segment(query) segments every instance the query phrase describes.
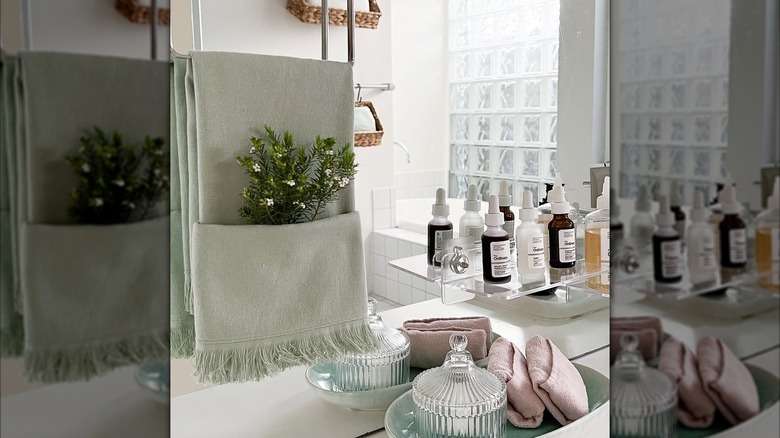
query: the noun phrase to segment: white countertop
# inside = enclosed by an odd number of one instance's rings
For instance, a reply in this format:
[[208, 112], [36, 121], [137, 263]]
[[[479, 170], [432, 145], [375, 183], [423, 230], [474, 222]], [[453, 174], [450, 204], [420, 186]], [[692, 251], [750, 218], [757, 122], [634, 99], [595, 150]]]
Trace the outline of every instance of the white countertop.
[[[321, 399], [308, 385], [305, 379], [305, 367], [297, 367], [259, 382], [216, 386], [172, 398], [171, 403], [171, 437], [305, 437], [338, 438], [368, 436], [373, 438], [386, 437], [383, 427], [385, 411], [355, 411], [333, 405]], [[526, 339], [538, 334], [551, 338], [561, 349], [578, 350], [581, 357], [573, 361], [590, 367], [608, 376], [609, 370], [608, 339], [608, 314], [606, 310], [565, 322], [553, 322], [530, 316], [517, 311], [485, 303], [478, 305], [468, 302], [446, 306], [436, 299], [381, 312], [385, 325], [398, 328], [407, 319], [450, 316], [484, 315], [491, 318], [494, 331], [520, 345], [524, 345]], [[607, 437], [609, 427], [608, 404], [596, 415], [589, 419], [580, 436]], [[582, 332], [595, 339], [583, 343]], [[594, 348], [585, 352], [583, 345]]]

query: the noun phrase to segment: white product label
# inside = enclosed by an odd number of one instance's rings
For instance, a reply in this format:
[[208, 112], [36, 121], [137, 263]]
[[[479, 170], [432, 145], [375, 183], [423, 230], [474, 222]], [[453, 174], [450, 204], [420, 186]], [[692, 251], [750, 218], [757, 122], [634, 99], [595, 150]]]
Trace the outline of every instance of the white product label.
[[559, 253], [559, 260], [563, 263], [574, 262], [576, 259], [576, 246], [575, 229], [564, 229], [558, 231]]
[[515, 254], [515, 244], [516, 246], [515, 237], [515, 233], [514, 220], [506, 221], [505, 222], [502, 227], [509, 235], [510, 247], [510, 253]]
[[705, 270], [715, 268], [717, 262], [715, 248], [715, 238], [711, 235], [708, 234], [703, 236], [700, 242], [699, 251], [697, 255], [697, 265], [700, 270]]
[[509, 244], [509, 241], [496, 241], [490, 243], [490, 251], [491, 273], [493, 277], [505, 277], [511, 275], [510, 264], [511, 266], [511, 256]]
[[441, 251], [444, 247], [445, 242], [452, 239], [453, 235], [453, 230], [439, 230], [435, 232], [435, 253], [440, 257]]
[[467, 226], [466, 229], [466, 234], [467, 236], [471, 236], [475, 238], [475, 243], [480, 241], [482, 233], [483, 235], [484, 230], [484, 226]]
[[544, 254], [545, 250], [544, 245], [544, 236], [533, 236], [528, 240], [527, 257], [528, 268], [535, 269], [543, 268], [545, 265], [545, 259]]
[[729, 231], [729, 247], [730, 261], [733, 263], [743, 263], [747, 261], [747, 248], [746, 229], [743, 228], [739, 229], [733, 229]]
[[771, 240], [770, 253], [772, 262], [780, 262], [780, 228], [773, 228], [770, 230]]
[[600, 249], [601, 271], [607, 271], [600, 275], [602, 284], [609, 284], [610, 274], [609, 268], [610, 262], [610, 230], [607, 226], [600, 229]]
[[674, 278], [681, 275], [680, 266], [680, 260], [681, 246], [679, 240], [675, 240], [671, 241], [660, 242], [661, 262], [661, 273], [664, 278]]

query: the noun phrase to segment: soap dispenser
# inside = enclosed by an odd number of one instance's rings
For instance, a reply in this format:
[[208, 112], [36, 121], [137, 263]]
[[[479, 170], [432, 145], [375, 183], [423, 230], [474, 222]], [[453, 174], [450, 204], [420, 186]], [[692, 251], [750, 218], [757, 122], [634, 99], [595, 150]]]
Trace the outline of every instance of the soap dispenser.
[[516, 229], [517, 268], [521, 283], [532, 283], [543, 281], [546, 266], [544, 236], [536, 221], [537, 221], [538, 212], [533, 203], [533, 193], [529, 190], [525, 190], [523, 193], [522, 205], [519, 211], [520, 224]]
[[498, 194], [499, 209], [504, 217], [504, 225], [501, 227], [506, 231], [509, 236], [510, 242], [510, 252], [513, 258], [515, 257], [515, 225], [514, 227], [515, 218], [514, 214], [511, 210], [510, 205], [511, 207], [512, 198], [509, 192], [507, 181], [501, 181], [500, 185], [499, 196]]
[[576, 232], [574, 223], [568, 216], [570, 212], [570, 205], [565, 198], [565, 191], [562, 185], [560, 174], [557, 174], [554, 187], [550, 192], [548, 197], [551, 203], [552, 220], [548, 224], [549, 254], [549, 263], [552, 268], [564, 269], [574, 267], [576, 260]]
[[662, 194], [659, 198], [659, 210], [657, 214], [657, 229], [652, 237], [652, 245], [654, 277], [655, 281], [661, 283], [674, 283], [678, 282], [682, 279], [681, 264], [681, 251], [680, 238], [677, 232], [674, 228], [674, 216], [670, 209], [668, 197]]
[[490, 195], [489, 200], [489, 209], [485, 216], [485, 222], [487, 229], [481, 237], [482, 249], [483, 278], [486, 283], [505, 283], [510, 281], [511, 277], [511, 257], [509, 235], [502, 227], [504, 224], [504, 215], [499, 209], [499, 203], [497, 195]]
[[760, 273], [765, 273], [773, 271], [770, 275], [761, 277], [758, 282], [761, 287], [780, 293], [780, 176], [776, 176], [774, 181], [772, 194], [766, 199], [767, 208], [756, 217], [755, 226], [756, 270]]
[[585, 229], [585, 273], [605, 271], [605, 273], [588, 278], [585, 283], [590, 288], [603, 291], [609, 291], [610, 287], [610, 202], [610, 177], [605, 175], [601, 195], [596, 198], [596, 210], [586, 215], [584, 223]]
[[481, 202], [478, 198], [477, 185], [471, 184], [468, 188], [467, 197], [464, 203], [464, 213], [461, 217], [459, 223], [459, 237], [469, 236], [474, 238], [474, 245], [477, 250], [477, 257], [481, 257], [481, 236], [485, 229], [485, 225], [483, 217], [480, 213], [481, 206]]
[[747, 261], [747, 231], [745, 222], [742, 220], [739, 214], [742, 208], [736, 197], [736, 189], [731, 181], [727, 180], [726, 184], [720, 194], [720, 200], [723, 217], [719, 224], [720, 262], [721, 267], [727, 270], [733, 269], [740, 270], [746, 267]]
[[710, 212], [704, 205], [704, 194], [698, 189], [694, 195], [694, 205], [691, 211], [691, 223], [687, 231], [688, 270], [690, 282], [695, 286], [711, 284], [717, 281], [717, 265], [715, 236], [711, 226], [707, 222]]
[[436, 192], [436, 202], [432, 206], [432, 211], [433, 219], [428, 223], [427, 244], [427, 261], [428, 265], [441, 266], [441, 253], [444, 248], [445, 242], [453, 238], [453, 225], [448, 217], [450, 211], [449, 206], [446, 202], [446, 193], [444, 188], [438, 188]]
[[655, 228], [655, 224], [652, 215], [650, 214], [651, 206], [651, 202], [649, 196], [649, 191], [646, 185], [641, 185], [639, 191], [639, 195], [635, 202], [635, 211], [630, 223], [630, 227], [629, 231], [631, 239], [641, 253], [647, 253], [650, 248], [652, 236]]

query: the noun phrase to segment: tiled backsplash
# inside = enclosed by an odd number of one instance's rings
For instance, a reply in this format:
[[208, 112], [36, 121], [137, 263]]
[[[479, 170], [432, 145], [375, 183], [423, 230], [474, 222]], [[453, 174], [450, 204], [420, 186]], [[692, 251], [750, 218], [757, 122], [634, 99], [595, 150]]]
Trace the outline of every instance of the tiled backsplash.
[[448, 187], [447, 180], [448, 170], [433, 170], [431, 171], [408, 172], [395, 174], [395, 186], [397, 199], [420, 198], [434, 198], [436, 189], [440, 187], [447, 189]]
[[424, 236], [417, 233], [395, 228], [381, 230], [374, 230], [371, 234], [371, 270], [368, 274], [368, 287], [370, 292], [402, 305], [406, 305], [440, 297], [440, 290], [436, 284], [411, 275], [389, 265], [388, 261], [425, 253], [426, 249]]

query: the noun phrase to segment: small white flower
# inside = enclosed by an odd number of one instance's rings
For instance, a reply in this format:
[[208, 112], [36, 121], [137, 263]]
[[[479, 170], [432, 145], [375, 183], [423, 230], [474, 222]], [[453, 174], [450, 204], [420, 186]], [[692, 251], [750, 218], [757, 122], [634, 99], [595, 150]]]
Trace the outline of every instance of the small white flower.
[[266, 198], [266, 205], [270, 207], [274, 205], [274, 200], [271, 198]]
[[254, 163], [253, 165], [253, 169], [254, 171], [259, 173], [261, 171], [261, 167], [258, 163]]
[[252, 154], [256, 153], [257, 150], [254, 146], [250, 148], [250, 153]]
[[291, 180], [287, 181], [286, 180], [286, 184], [291, 187], [292, 187], [296, 185], [295, 181]]
[[88, 163], [84, 163], [81, 168], [82, 168], [83, 172], [88, 173], [90, 172], [90, 167]]
[[335, 153], [331, 150], [326, 150], [325, 153], [327, 155], [332, 155]]
[[345, 177], [346, 178], [342, 178], [339, 185], [341, 188], [346, 187], [347, 184], [348, 186], [350, 179]]
[[163, 151], [160, 149], [159, 149], [155, 151], [155, 155], [160, 156], [164, 155], [163, 154]]
[[131, 202], [131, 203], [128, 204], [128, 207], [131, 209], [135, 209], [135, 204]]
[[280, 153], [278, 153], [277, 152], [276, 157], [280, 159], [282, 158], [282, 154]]
[[101, 198], [94, 198], [94, 202], [95, 206], [99, 206], [98, 207], [103, 205], [103, 199]]
[[332, 174], [332, 170], [330, 169], [326, 169], [325, 171], [325, 175], [328, 176], [330, 176]]
[[157, 168], [156, 167], [153, 171], [153, 172], [155, 176], [160, 176], [161, 172], [161, 169]]
[[125, 182], [124, 181], [120, 179], [121, 180], [114, 180], [113, 183], [114, 184], [119, 187], [123, 187], [125, 186]]

